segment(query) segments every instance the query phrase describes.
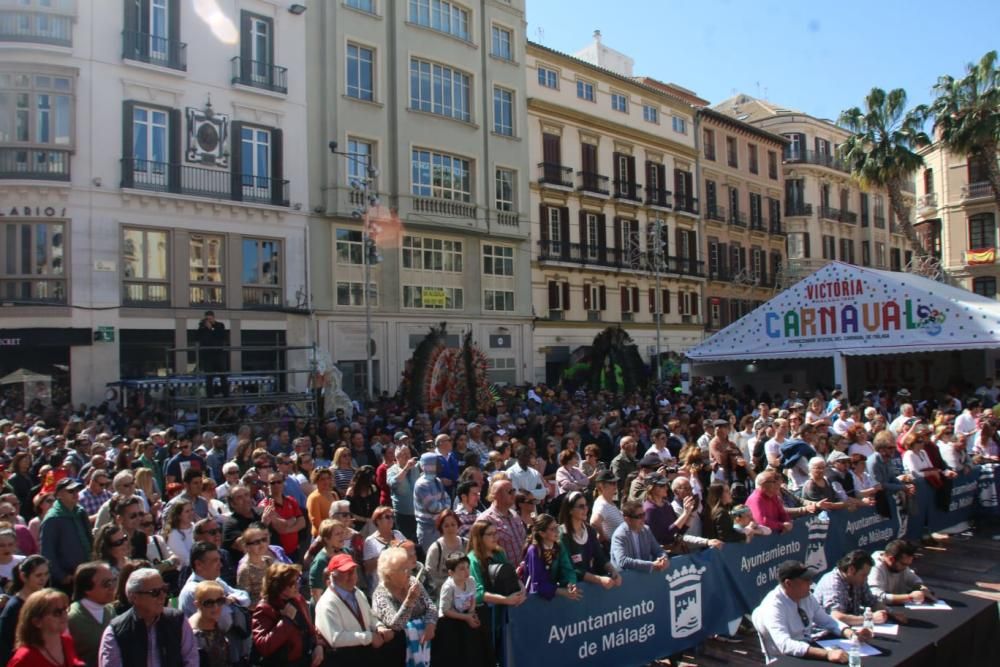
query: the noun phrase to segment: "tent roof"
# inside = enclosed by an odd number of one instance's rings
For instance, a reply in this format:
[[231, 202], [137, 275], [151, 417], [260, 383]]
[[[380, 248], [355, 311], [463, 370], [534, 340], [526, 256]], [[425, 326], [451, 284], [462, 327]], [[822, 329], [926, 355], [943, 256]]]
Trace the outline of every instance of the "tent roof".
[[41, 374], [22, 368], [0, 378], [0, 385], [33, 382], [47, 382], [52, 380], [51, 376]]
[[845, 355], [873, 355], [968, 349], [1000, 348], [1000, 302], [968, 291], [911, 274], [865, 268], [834, 261], [818, 270], [748, 314], [686, 352], [693, 362], [712, 361], [830, 357], [837, 351]]

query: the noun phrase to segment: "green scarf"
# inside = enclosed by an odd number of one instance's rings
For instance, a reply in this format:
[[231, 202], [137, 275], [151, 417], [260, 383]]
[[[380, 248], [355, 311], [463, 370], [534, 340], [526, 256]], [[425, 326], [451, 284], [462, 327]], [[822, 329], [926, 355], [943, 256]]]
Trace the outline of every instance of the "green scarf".
[[72, 509], [68, 508], [57, 499], [46, 515], [44, 521], [54, 517], [63, 517], [71, 519], [76, 529], [82, 544], [86, 544], [86, 552], [90, 553], [92, 546], [91, 534], [89, 530], [89, 520], [85, 511], [81, 507], [77, 506]]

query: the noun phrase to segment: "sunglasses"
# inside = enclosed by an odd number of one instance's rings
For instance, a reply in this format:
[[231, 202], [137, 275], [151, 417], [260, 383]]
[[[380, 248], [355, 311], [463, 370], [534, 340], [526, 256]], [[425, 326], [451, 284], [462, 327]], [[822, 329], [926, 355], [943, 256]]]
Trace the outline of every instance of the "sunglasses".
[[223, 606], [227, 601], [225, 597], [222, 597], [214, 599], [208, 599], [200, 601], [200, 605], [207, 608], [212, 608], [218, 606]]
[[221, 534], [221, 529], [216, 528], [209, 530], [203, 530], [195, 531], [199, 534], [209, 535], [213, 536]]
[[119, 547], [125, 545], [128, 541], [128, 536], [115, 540], [109, 541], [109, 545], [112, 547]]
[[266, 538], [260, 538], [258, 539], [246, 542], [246, 546], [255, 546], [264, 543], [265, 543], [269, 540]]
[[269, 486], [279, 486], [284, 485], [284, 480], [273, 480], [269, 482], [268, 483]]
[[161, 587], [159, 588], [142, 591], [136, 591], [135, 593], [138, 595], [142, 595], [147, 596], [153, 598], [164, 597], [169, 594], [169, 588], [165, 587]]
[[133, 520], [138, 518], [142, 515], [139, 513], [131, 513], [125, 516], [125, 518], [129, 520]]

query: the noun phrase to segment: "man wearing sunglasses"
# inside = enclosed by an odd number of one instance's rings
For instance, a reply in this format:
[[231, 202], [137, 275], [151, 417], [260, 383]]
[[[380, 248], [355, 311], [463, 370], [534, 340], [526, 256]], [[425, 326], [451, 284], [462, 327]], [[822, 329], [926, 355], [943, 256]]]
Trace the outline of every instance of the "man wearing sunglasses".
[[119, 667], [126, 665], [137, 667], [155, 663], [162, 667], [199, 667], [200, 659], [193, 632], [182, 611], [164, 606], [168, 591], [158, 571], [151, 568], [141, 568], [130, 574], [126, 584], [126, 594], [132, 606], [130, 610], [114, 618], [101, 636], [98, 667]]
[[81, 565], [77, 568], [74, 579], [74, 601], [69, 608], [68, 617], [68, 628], [73, 640], [78, 657], [82, 659], [88, 667], [96, 667], [98, 663], [98, 652], [101, 634], [110, 623], [114, 615], [112, 606], [117, 582], [108, 565], [99, 561], [92, 561]]

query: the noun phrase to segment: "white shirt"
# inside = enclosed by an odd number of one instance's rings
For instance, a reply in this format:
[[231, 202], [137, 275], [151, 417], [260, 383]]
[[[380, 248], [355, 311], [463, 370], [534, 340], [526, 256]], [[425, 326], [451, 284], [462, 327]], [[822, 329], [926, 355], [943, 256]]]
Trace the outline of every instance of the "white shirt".
[[788, 596], [780, 584], [765, 596], [761, 603], [752, 613], [753, 625], [759, 634], [767, 662], [772, 662], [782, 655], [801, 656], [805, 655], [810, 647], [805, 632], [807, 626], [803, 622], [798, 610], [801, 610], [812, 625], [823, 628], [838, 636], [842, 634], [847, 625], [833, 618], [825, 612], [813, 595], [808, 595], [797, 603]]
[[978, 430], [976, 419], [970, 412], [969, 410], [965, 410], [955, 419], [954, 428], [956, 435], [970, 434]]
[[765, 455], [769, 463], [772, 458], [781, 458], [781, 446], [783, 442], [778, 442], [775, 438], [771, 438], [764, 444]]
[[837, 435], [846, 436], [848, 430], [855, 424], [854, 420], [849, 418], [845, 419], [838, 419], [833, 424], [832, 429]]
[[541, 476], [535, 468], [528, 467], [527, 469], [521, 468], [520, 464], [515, 464], [506, 471], [515, 491], [519, 490], [530, 494], [540, 501], [544, 500], [546, 496], [546, 490]]
[[906, 472], [919, 477], [924, 477], [923, 469], [924, 470], [933, 466], [926, 451], [922, 449], [918, 452], [910, 450], [903, 453], [902, 458], [904, 469]]
[[105, 610], [105, 606], [94, 602], [86, 598], [82, 598], [79, 600], [81, 605], [99, 624], [103, 623]]
[[594, 503], [591, 515], [591, 522], [597, 521], [601, 527], [603, 533], [609, 541], [616, 528], [624, 522], [624, 518], [620, 509], [612, 503], [605, 500], [603, 496], [598, 495]]
[[852, 455], [858, 454], [867, 459], [870, 455], [874, 453], [874, 447], [869, 443], [867, 442], [863, 444], [857, 443], [852, 443], [848, 449], [848, 454], [854, 456]]

